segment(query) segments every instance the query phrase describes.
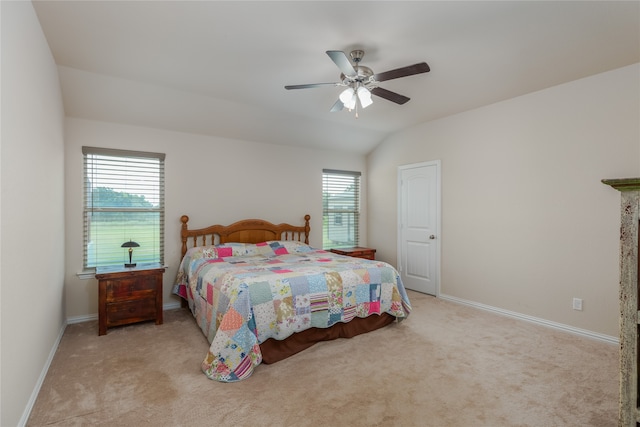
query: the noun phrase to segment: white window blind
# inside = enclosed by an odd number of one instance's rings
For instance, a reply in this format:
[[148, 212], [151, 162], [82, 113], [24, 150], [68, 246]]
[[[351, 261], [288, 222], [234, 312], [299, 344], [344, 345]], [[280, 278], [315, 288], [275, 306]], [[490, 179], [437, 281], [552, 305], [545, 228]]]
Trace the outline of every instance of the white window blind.
[[358, 246], [359, 242], [360, 185], [361, 172], [357, 172], [323, 169], [323, 248], [328, 249], [341, 247]]
[[83, 264], [85, 269], [102, 266], [119, 265], [129, 262], [128, 248], [120, 247], [124, 242], [133, 241], [140, 245], [134, 248], [132, 262], [137, 264], [152, 263], [164, 263], [164, 154], [107, 149], [91, 147], [82, 147], [84, 158], [84, 260]]

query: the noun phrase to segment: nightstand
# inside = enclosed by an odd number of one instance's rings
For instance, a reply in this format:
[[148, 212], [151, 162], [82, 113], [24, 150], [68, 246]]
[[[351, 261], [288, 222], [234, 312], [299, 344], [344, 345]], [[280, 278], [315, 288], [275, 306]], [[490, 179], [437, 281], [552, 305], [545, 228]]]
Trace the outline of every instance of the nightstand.
[[150, 320], [154, 320], [157, 325], [163, 324], [163, 274], [166, 269], [158, 264], [150, 264], [132, 268], [116, 267], [100, 267], [96, 269], [96, 278], [99, 282], [99, 335], [105, 335], [109, 327], [117, 326]]
[[342, 255], [366, 259], [373, 260], [375, 259], [375, 255], [376, 249], [369, 248], [363, 247], [349, 247], [347, 248], [338, 248], [330, 249], [330, 253], [331, 252]]

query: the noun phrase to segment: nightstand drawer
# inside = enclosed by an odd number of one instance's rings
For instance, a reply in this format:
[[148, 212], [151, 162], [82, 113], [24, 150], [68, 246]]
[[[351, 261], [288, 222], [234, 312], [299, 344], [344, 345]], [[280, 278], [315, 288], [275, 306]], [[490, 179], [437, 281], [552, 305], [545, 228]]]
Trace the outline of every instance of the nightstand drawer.
[[375, 260], [375, 251], [359, 251], [357, 252], [353, 252], [348, 255], [350, 256], [365, 259]]
[[106, 326], [114, 326], [148, 320], [152, 320], [156, 318], [156, 305], [155, 298], [151, 299], [135, 300], [108, 304], [106, 308], [108, 321]]
[[109, 302], [150, 297], [154, 294], [157, 286], [157, 278], [153, 276], [143, 276], [139, 277], [134, 277], [125, 279], [111, 280], [106, 283], [106, 301]]
[[361, 247], [352, 247], [348, 248], [337, 248], [331, 249], [329, 251], [337, 254], [359, 258], [364, 259], [375, 260], [376, 249]]

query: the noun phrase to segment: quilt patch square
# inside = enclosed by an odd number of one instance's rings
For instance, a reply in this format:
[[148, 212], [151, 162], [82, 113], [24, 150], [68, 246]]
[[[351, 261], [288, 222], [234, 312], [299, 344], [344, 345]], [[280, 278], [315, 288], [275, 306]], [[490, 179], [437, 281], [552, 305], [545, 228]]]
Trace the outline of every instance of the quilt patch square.
[[346, 285], [353, 286], [360, 284], [366, 283], [364, 275], [365, 277], [366, 270], [360, 270], [347, 270], [340, 272], [340, 276], [342, 280], [343, 286], [348, 286]]
[[310, 306], [311, 312], [314, 312], [328, 310], [329, 305], [328, 302], [328, 297], [327, 292], [320, 292], [314, 293], [309, 294], [310, 302]]
[[221, 292], [217, 292], [218, 296], [218, 302], [216, 306], [218, 311], [226, 311], [230, 303], [230, 301], [229, 297], [225, 294]]
[[210, 323], [213, 319], [215, 314], [214, 311], [215, 311], [212, 306], [208, 305], [206, 305], [205, 308], [205, 315], [207, 322], [209, 322]]
[[287, 280], [291, 289], [292, 295], [308, 295], [310, 292], [310, 287], [307, 279], [303, 276], [301, 277], [292, 277]]
[[198, 276], [196, 284], [196, 292], [199, 294], [201, 294], [202, 290], [203, 280], [202, 276]]
[[311, 313], [311, 327], [315, 327], [322, 328], [326, 327], [329, 323], [329, 315], [327, 310], [324, 310], [320, 311], [316, 311]]
[[370, 314], [370, 303], [366, 302], [365, 303], [361, 303], [357, 304], [356, 309], [356, 316], [359, 317], [366, 317]]
[[378, 268], [370, 268], [368, 269], [367, 270], [369, 278], [369, 279], [368, 283], [377, 284], [379, 284], [383, 282], [382, 274], [380, 269]]
[[209, 305], [213, 305], [214, 301], [214, 290], [212, 285], [211, 284], [207, 284], [206, 297], [207, 302]]
[[309, 294], [303, 294], [301, 295], [293, 295], [295, 312], [297, 316], [311, 313], [310, 299]]
[[342, 311], [338, 312], [340, 313], [329, 313], [329, 320], [327, 326], [330, 326], [334, 324], [335, 323], [342, 321]]
[[361, 285], [357, 285], [355, 292], [356, 299], [356, 303], [358, 303], [358, 304], [370, 301], [370, 297], [371, 293], [370, 289], [370, 285], [364, 284], [359, 284]]
[[250, 285], [250, 300], [252, 305], [256, 305], [264, 303], [272, 300], [273, 298], [271, 290], [271, 287], [268, 282], [258, 282]]
[[293, 305], [293, 299], [291, 295], [282, 299], [274, 301], [274, 305], [276, 313], [276, 319], [277, 323], [281, 324], [286, 322], [287, 318], [292, 317], [295, 313]]
[[381, 290], [380, 299], [380, 300], [383, 305], [387, 307], [391, 304], [393, 297], [393, 288], [394, 287], [390, 286], [383, 285]]
[[280, 242], [276, 241], [274, 241], [269, 244], [275, 255], [285, 255], [289, 253], [286, 247], [281, 244]]
[[233, 255], [233, 248], [231, 247], [225, 246], [221, 246], [217, 248], [218, 256], [221, 257], [229, 257]]
[[381, 297], [381, 286], [378, 284], [369, 284], [369, 289], [370, 293], [369, 300], [372, 301], [379, 301]]
[[[389, 268], [386, 268], [380, 271], [380, 279], [377, 283], [385, 283], [396, 284], [398, 279], [398, 278], [395, 271]], [[371, 282], [374, 283], [376, 282]]]
[[356, 286], [350, 286], [345, 288], [343, 292], [343, 298], [342, 303], [344, 307], [356, 306]]
[[256, 328], [258, 332], [258, 340], [262, 342], [271, 336], [272, 332], [276, 330], [277, 326], [275, 321], [276, 317], [276, 312], [275, 307], [272, 301], [256, 305], [253, 308], [253, 319], [255, 322]]
[[251, 310], [251, 314], [247, 322], [247, 327], [256, 337], [257, 335], [257, 329], [253, 307]]
[[270, 282], [272, 297], [273, 300], [278, 300], [283, 298], [292, 296], [291, 289], [289, 282], [279, 279]]
[[373, 314], [373, 313], [377, 314], [381, 314], [381, 306], [380, 301], [372, 301], [369, 305], [369, 313], [367, 314]]
[[243, 317], [235, 309], [231, 308], [226, 312], [223, 318], [221, 323], [219, 329], [223, 331], [234, 331], [238, 329], [243, 325], [244, 321]]
[[220, 360], [227, 366], [237, 366], [243, 358], [245, 353], [243, 348], [236, 343], [232, 338], [228, 338], [224, 346], [220, 350], [217, 355]]
[[307, 282], [309, 286], [309, 292], [315, 293], [322, 292], [326, 293], [327, 289], [327, 283], [324, 274], [315, 274], [307, 277]]
[[215, 246], [210, 246], [212, 247], [207, 247], [202, 250], [202, 257], [205, 258], [216, 258], [218, 257], [217, 252], [217, 250]]
[[343, 321], [346, 322], [350, 321], [352, 319], [356, 316], [356, 307], [357, 306], [354, 305], [350, 306], [345, 306], [343, 310]]

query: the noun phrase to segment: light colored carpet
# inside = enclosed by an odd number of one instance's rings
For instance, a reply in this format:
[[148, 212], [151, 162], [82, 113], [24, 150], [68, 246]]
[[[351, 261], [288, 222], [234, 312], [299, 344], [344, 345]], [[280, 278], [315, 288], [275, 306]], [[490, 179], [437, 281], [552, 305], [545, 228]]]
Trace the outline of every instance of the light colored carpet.
[[306, 351], [273, 365], [260, 365], [249, 379], [230, 385], [209, 380], [199, 369], [209, 345], [188, 310], [165, 311], [165, 325], [156, 326], [151, 322], [111, 329], [106, 336], [97, 336], [97, 321], [68, 325], [31, 414], [27, 426], [84, 426], [89, 425], [146, 426], [307, 426], [330, 425], [359, 426], [617, 426], [619, 347], [411, 292], [413, 311], [407, 321], [358, 337], [317, 344]]

